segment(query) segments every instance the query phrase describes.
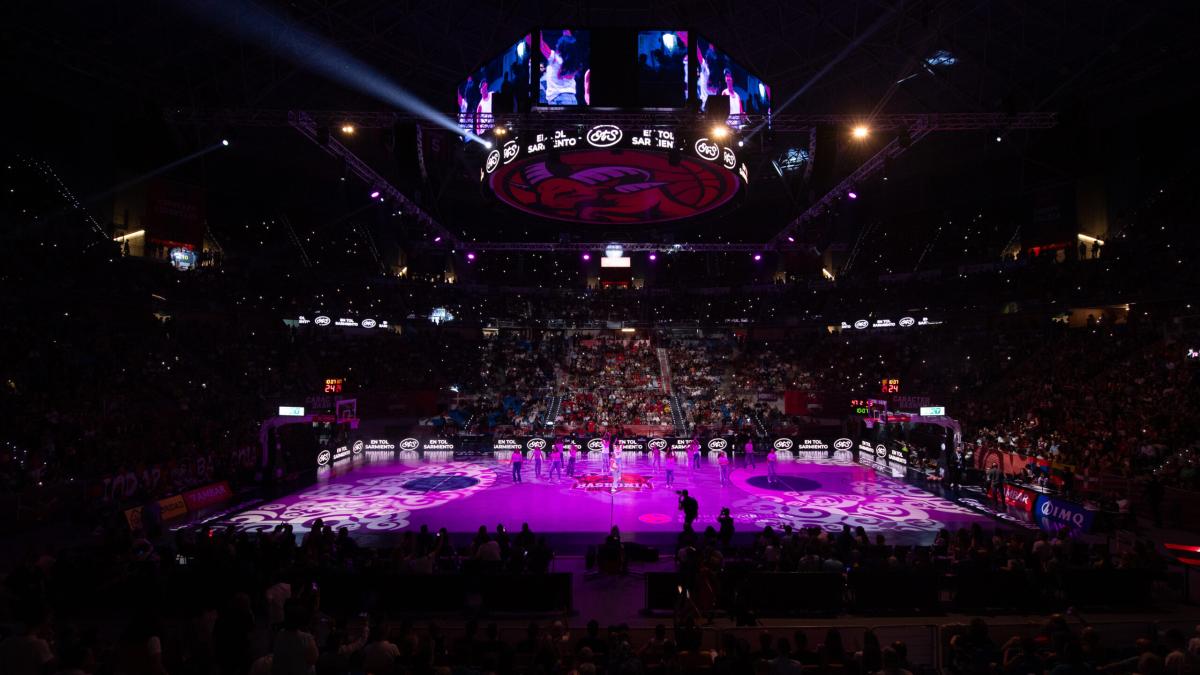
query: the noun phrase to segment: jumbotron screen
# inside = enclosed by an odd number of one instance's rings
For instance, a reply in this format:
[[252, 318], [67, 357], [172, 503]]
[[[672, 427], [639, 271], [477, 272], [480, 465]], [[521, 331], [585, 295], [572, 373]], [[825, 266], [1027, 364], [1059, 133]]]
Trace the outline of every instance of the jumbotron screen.
[[492, 127], [491, 115], [496, 112], [510, 112], [518, 110], [521, 102], [528, 98], [531, 69], [532, 35], [527, 35], [502, 53], [486, 62], [459, 85], [456, 96], [460, 124], [480, 135]]
[[666, 30], [640, 31], [637, 36], [639, 103], [646, 107], [680, 107], [686, 102], [688, 91], [688, 31]]
[[540, 33], [540, 49], [542, 58], [539, 64], [538, 91], [538, 103], [542, 105], [561, 106], [590, 105], [590, 86], [591, 32], [587, 30], [555, 29], [542, 29]]
[[729, 96], [730, 125], [737, 127], [740, 121], [739, 116], [745, 114], [766, 114], [770, 111], [771, 99], [770, 87], [712, 44], [703, 38], [697, 38], [696, 43], [697, 73], [696, 88], [701, 110], [705, 110], [709, 96]]

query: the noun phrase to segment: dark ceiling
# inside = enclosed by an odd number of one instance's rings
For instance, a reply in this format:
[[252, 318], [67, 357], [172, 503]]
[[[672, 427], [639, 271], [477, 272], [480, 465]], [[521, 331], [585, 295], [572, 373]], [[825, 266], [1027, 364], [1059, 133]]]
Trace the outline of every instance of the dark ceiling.
[[[1195, 67], [1200, 61], [1200, 3], [1123, 1], [832, 0], [531, 2], [321, 0], [265, 1], [62, 0], [5, 2], [0, 23], [9, 128], [25, 129], [8, 142], [57, 160], [85, 194], [211, 142], [231, 131], [218, 123], [195, 125], [164, 121], [166, 110], [263, 109], [388, 110], [388, 105], [297, 65], [274, 50], [242, 38], [244, 24], [264, 8], [355, 56], [447, 114], [455, 86], [465, 74], [536, 26], [686, 27], [706, 35], [773, 86], [776, 112], [853, 114], [933, 112], [1058, 111], [1076, 144], [1091, 129], [1108, 129], [1164, 111], [1176, 111], [1196, 98]], [[301, 210], [319, 221], [334, 217], [346, 207], [323, 208], [325, 191], [341, 169], [290, 129], [240, 129], [240, 154], [209, 157], [183, 169], [181, 178], [205, 183], [213, 200], [224, 199], [239, 209]], [[980, 161], [986, 133], [936, 143], [909, 170], [945, 174], [962, 165], [1004, 174], [1003, 192], [1070, 178], [1077, 167], [1061, 158], [1074, 147], [1059, 132], [1020, 134], [1000, 154], [994, 149]], [[804, 202], [770, 179], [761, 179], [762, 204], [749, 204], [736, 228], [742, 237], [769, 236], [803, 208]], [[463, 210], [462, 185], [423, 196], [434, 215]], [[499, 218], [510, 225], [502, 236], [546, 238], [557, 225]], [[394, 169], [377, 138], [358, 139], [363, 157], [387, 174]], [[924, 61], [941, 49], [955, 57], [953, 67], [929, 68]], [[721, 240], [709, 224], [692, 225], [687, 236]], [[864, 156], [843, 152], [837, 171], [848, 172]], [[455, 215], [450, 227], [461, 227], [478, 239], [501, 233], [471, 230]], [[265, 39], [287, 44], [290, 37], [278, 29]], [[759, 167], [778, 149], [764, 148]], [[963, 199], [961, 179], [953, 198]], [[741, 228], [749, 218], [758, 229]]]

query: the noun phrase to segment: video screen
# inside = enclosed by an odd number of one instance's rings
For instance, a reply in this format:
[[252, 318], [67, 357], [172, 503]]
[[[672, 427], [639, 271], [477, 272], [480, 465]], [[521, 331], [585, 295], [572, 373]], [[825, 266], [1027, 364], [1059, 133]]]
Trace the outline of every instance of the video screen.
[[520, 109], [522, 101], [528, 100], [531, 69], [532, 35], [527, 35], [511, 47], [496, 57], [485, 63], [457, 88], [457, 104], [460, 125], [479, 135], [493, 127], [493, 114], [511, 113]]
[[541, 30], [539, 41], [542, 59], [539, 65], [538, 92], [538, 103], [543, 105], [560, 106], [590, 105], [590, 74], [591, 38], [589, 30]]
[[728, 95], [730, 112], [729, 125], [735, 128], [740, 127], [743, 122], [741, 114], [767, 114], [770, 110], [770, 88], [762, 80], [751, 74], [727, 55], [717, 50], [713, 44], [702, 38], [697, 38], [697, 93], [701, 110], [705, 110], [709, 96]]
[[688, 89], [688, 36], [686, 31], [643, 31], [638, 33], [638, 80], [640, 105], [647, 107], [680, 107], [686, 102]]

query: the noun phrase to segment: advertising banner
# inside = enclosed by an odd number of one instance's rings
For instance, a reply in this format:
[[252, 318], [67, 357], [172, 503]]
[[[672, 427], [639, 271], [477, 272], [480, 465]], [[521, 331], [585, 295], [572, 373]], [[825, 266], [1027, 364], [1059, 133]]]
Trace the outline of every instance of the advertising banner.
[[1044, 530], [1053, 530], [1066, 526], [1086, 534], [1091, 531], [1095, 516], [1095, 512], [1084, 508], [1082, 505], [1062, 499], [1046, 495], [1042, 495], [1037, 498], [1033, 511]]
[[1004, 489], [1004, 500], [1007, 505], [1027, 513], [1032, 512], [1038, 497], [1037, 493], [1022, 487], [1011, 484], [1005, 484]]
[[182, 497], [188, 510], [195, 511], [220, 503], [229, 499], [233, 496], [229, 483], [222, 481], [183, 493]]

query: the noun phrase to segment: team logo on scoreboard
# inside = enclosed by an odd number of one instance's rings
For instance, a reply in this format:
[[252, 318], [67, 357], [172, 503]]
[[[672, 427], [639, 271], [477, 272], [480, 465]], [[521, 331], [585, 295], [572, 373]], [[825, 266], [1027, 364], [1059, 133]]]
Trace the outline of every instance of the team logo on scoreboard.
[[529, 450], [543, 450], [546, 446], [546, 442], [544, 438], [537, 437], [533, 437], [527, 441], [526, 446]]
[[834, 442], [833, 446], [835, 450], [842, 451], [849, 451], [853, 446], [853, 441], [848, 438], [839, 438]]
[[725, 167], [726, 168], [732, 171], [737, 167], [737, 159], [735, 154], [730, 148], [722, 148], [722, 162]]
[[406, 438], [400, 441], [399, 446], [400, 450], [407, 451], [416, 451], [420, 446], [420, 442], [415, 438]]
[[376, 320], [368, 318], [363, 320], [360, 325], [364, 328], [369, 328], [367, 329], [373, 328], [377, 326]]
[[332, 321], [330, 317], [323, 315], [315, 317], [314, 321], [315, 325], [320, 326], [326, 326], [330, 325]]
[[520, 151], [520, 145], [515, 141], [509, 140], [503, 147], [503, 163], [507, 164], [516, 159]]
[[710, 161], [715, 161], [721, 156], [721, 148], [714, 142], [706, 138], [700, 138], [695, 142], [694, 147], [696, 154], [703, 159]]
[[600, 451], [604, 449], [604, 443], [603, 439], [597, 438], [593, 438], [587, 442], [586, 446], [589, 451]]
[[776, 439], [773, 444], [774, 449], [778, 451], [789, 451], [793, 448], [794, 442], [789, 438], [784, 437]]
[[875, 448], [875, 453], [877, 457], [884, 458], [887, 456], [887, 447], [883, 444], [878, 444]]
[[[666, 153], [630, 149], [617, 156], [609, 150], [586, 146], [581, 150], [565, 152], [553, 163], [537, 154], [525, 155], [510, 164], [506, 161], [487, 179], [498, 199], [517, 209], [536, 216], [562, 220], [577, 224], [641, 224], [690, 218], [725, 205], [736, 193], [739, 186], [737, 175], [720, 164], [713, 164], [689, 153], [674, 164]], [[720, 158], [720, 148], [712, 143], [712, 161]]]
[[725, 438], [714, 438], [708, 441], [707, 446], [710, 451], [724, 451], [728, 446], [728, 442]]
[[605, 148], [613, 146], [620, 142], [623, 137], [623, 132], [618, 126], [609, 124], [603, 124], [592, 127], [587, 133], [586, 139], [590, 146], [601, 148]]
[[865, 329], [869, 326], [869, 322], [864, 319], [859, 319], [853, 324], [855, 329]]
[[317, 462], [319, 466], [325, 466], [330, 462], [332, 455], [328, 449], [324, 449], [319, 452], [317, 456]]
[[665, 439], [661, 438], [653, 438], [647, 443], [647, 447], [651, 450], [656, 450], [660, 451], [664, 450], [668, 447], [668, 443]]
[[364, 442], [361, 440], [356, 440], [352, 445], [352, 452], [355, 454], [359, 454], [363, 451], [364, 447]]
[[497, 149], [492, 149], [486, 157], [485, 169], [488, 174], [492, 173], [500, 164], [501, 158], [501, 152]]

